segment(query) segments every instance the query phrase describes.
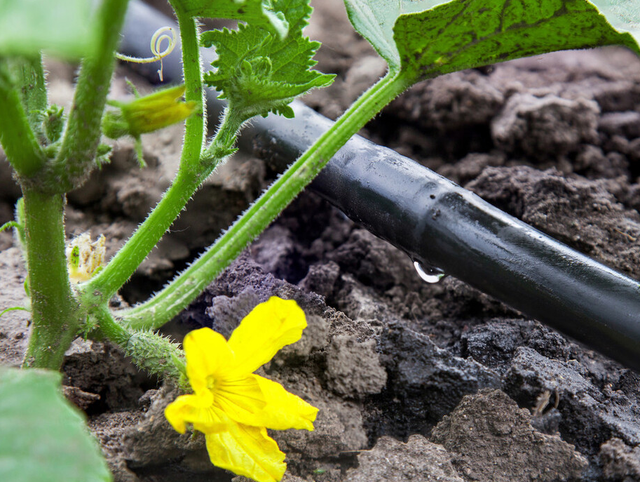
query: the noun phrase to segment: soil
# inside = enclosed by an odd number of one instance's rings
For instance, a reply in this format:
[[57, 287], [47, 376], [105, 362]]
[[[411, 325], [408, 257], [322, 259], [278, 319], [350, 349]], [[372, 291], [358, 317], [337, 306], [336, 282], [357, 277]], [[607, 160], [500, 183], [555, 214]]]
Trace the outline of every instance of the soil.
[[[436, 285], [422, 282], [407, 255], [370, 234], [311, 193], [303, 193], [268, 230], [185, 311], [163, 329], [178, 340], [191, 329], [209, 325], [227, 337], [252, 307], [274, 295], [296, 300], [306, 312], [309, 326], [300, 342], [281, 351], [261, 372], [321, 409], [313, 432], [291, 430], [271, 433], [287, 456], [287, 482], [442, 481], [640, 481], [640, 376], [449, 276]], [[505, 211], [623, 273], [640, 278], [640, 59], [622, 48], [557, 53], [456, 73], [417, 85], [385, 109], [362, 133], [459, 183]], [[163, 408], [177, 392], [136, 370], [115, 345], [81, 340], [74, 342], [64, 365], [66, 395], [85, 411], [118, 482], [242, 481], [209, 463], [202, 437], [175, 433], [163, 418]], [[95, 173], [85, 186], [69, 195], [67, 221], [69, 237], [86, 231], [107, 236], [109, 255], [114, 253], [158, 199], [176, 170], [183, 129], [178, 126], [143, 138], [148, 169], [138, 169], [130, 141], [115, 142], [111, 163]], [[165, 238], [121, 293], [125, 304], [143, 300], [211, 243], [276, 174], [249, 153], [239, 153], [205, 184]], [[318, 0], [308, 35], [324, 42], [317, 56], [319, 70], [339, 75], [331, 88], [309, 94], [304, 101], [333, 119], [384, 72], [384, 63], [348, 26], [341, 0]], [[21, 255], [8, 232], [0, 235], [0, 308], [26, 305]], [[28, 312], [14, 310], [1, 317], [0, 362], [19, 366], [28, 335]], [[74, 68], [49, 61], [49, 80], [54, 102], [69, 105]], [[4, 161], [0, 163], [0, 224], [10, 219], [19, 192]], [[126, 96], [125, 75], [145, 91], [146, 82], [121, 66], [111, 96]]]

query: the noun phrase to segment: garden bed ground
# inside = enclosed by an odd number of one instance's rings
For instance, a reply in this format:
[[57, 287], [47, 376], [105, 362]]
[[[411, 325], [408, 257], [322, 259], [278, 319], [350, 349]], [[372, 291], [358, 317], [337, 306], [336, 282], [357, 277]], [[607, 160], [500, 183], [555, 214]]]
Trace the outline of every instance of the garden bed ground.
[[[408, 256], [367, 232], [313, 194], [305, 193], [189, 308], [164, 329], [178, 339], [191, 329], [209, 325], [227, 336], [254, 305], [274, 295], [297, 300], [307, 313], [309, 325], [301, 342], [280, 352], [262, 371], [320, 409], [315, 432], [289, 431], [272, 433], [287, 456], [289, 482], [460, 481], [640, 481], [640, 376], [449, 276], [436, 285], [421, 281]], [[393, 103], [367, 127], [366, 136], [416, 160], [464, 186], [505, 211], [623, 273], [640, 280], [640, 60], [626, 50], [613, 49], [559, 53], [449, 75], [417, 86]], [[64, 364], [66, 394], [86, 411], [118, 482], [230, 481], [233, 475], [210, 466], [201, 436], [177, 435], [163, 418], [162, 409], [176, 394], [138, 371], [111, 344], [76, 341]], [[129, 142], [116, 143], [111, 164], [95, 174], [85, 187], [69, 196], [68, 230], [72, 236], [88, 230], [107, 236], [110, 255], [122, 243], [165, 189], [175, 169], [182, 135], [179, 126], [144, 138], [148, 169], [138, 169]], [[143, 299], [214, 239], [275, 174], [261, 161], [245, 153], [234, 158], [200, 190], [176, 225], [122, 292], [129, 304]], [[325, 42], [317, 57], [320, 70], [339, 74], [334, 86], [306, 97], [306, 103], [333, 119], [364, 89], [384, 73], [384, 64], [348, 26], [340, 0], [318, 1], [309, 36]], [[25, 304], [20, 253], [8, 233], [0, 236], [0, 308]], [[18, 365], [25, 347], [28, 315], [16, 310], [0, 319], [0, 362]], [[0, 224], [9, 220], [17, 195], [5, 161], [0, 163]], [[56, 102], [68, 103], [74, 69], [52, 62], [50, 80]], [[138, 84], [142, 81], [121, 67], [113, 96], [125, 96], [124, 74]]]

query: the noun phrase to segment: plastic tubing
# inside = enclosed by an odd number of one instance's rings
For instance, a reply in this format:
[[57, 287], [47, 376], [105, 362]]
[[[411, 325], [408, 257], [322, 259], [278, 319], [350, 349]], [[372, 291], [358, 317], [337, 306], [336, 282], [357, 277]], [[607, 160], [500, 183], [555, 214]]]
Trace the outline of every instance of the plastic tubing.
[[[494, 207], [477, 196], [414, 161], [355, 135], [336, 155], [313, 182], [310, 187], [353, 220], [405, 252], [423, 267], [434, 266], [505, 303], [526, 315], [542, 322], [640, 373], [640, 283], [597, 262]], [[291, 120], [276, 116], [255, 119], [240, 137], [240, 148], [251, 150], [282, 170], [296, 159], [333, 123], [299, 102], [294, 102], [295, 119]], [[147, 56], [149, 40], [158, 27], [175, 24], [165, 16], [134, 0], [130, 5], [121, 50], [126, 55]], [[181, 77], [180, 55], [175, 52], [164, 59], [164, 80], [180, 81]], [[216, 119], [223, 107], [214, 91], [208, 91], [207, 97], [210, 119]], [[156, 67], [141, 65], [149, 79], [157, 78]], [[204, 65], [208, 66], [213, 59], [210, 52], [203, 51]]]

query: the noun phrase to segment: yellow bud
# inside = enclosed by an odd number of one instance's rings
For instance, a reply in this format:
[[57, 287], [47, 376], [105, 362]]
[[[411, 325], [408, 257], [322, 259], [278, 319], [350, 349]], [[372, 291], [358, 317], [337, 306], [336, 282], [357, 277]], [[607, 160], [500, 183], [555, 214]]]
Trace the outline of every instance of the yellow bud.
[[152, 132], [182, 121], [194, 113], [198, 107], [195, 101], [185, 102], [181, 100], [185, 90], [185, 86], [181, 85], [153, 93], [126, 103], [122, 102], [110, 101], [110, 105], [117, 107], [117, 109], [106, 113], [103, 122], [103, 131], [106, 136], [115, 139], [127, 135], [137, 138], [142, 134]]

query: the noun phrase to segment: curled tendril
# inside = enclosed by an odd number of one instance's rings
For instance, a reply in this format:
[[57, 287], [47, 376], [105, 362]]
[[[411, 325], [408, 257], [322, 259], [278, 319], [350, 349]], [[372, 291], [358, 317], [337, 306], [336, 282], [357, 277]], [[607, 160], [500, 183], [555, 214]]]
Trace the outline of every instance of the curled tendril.
[[[133, 57], [118, 53], [115, 54], [116, 58], [120, 60], [136, 63], [152, 63], [160, 60], [160, 68], [158, 71], [160, 81], [163, 81], [163, 68], [162, 59], [170, 54], [174, 49], [177, 43], [176, 35], [173, 28], [165, 26], [157, 30], [152, 37], [150, 43], [150, 47], [153, 57], [143, 58]], [[168, 44], [164, 50], [160, 50], [163, 42], [163, 41], [167, 40]]]

